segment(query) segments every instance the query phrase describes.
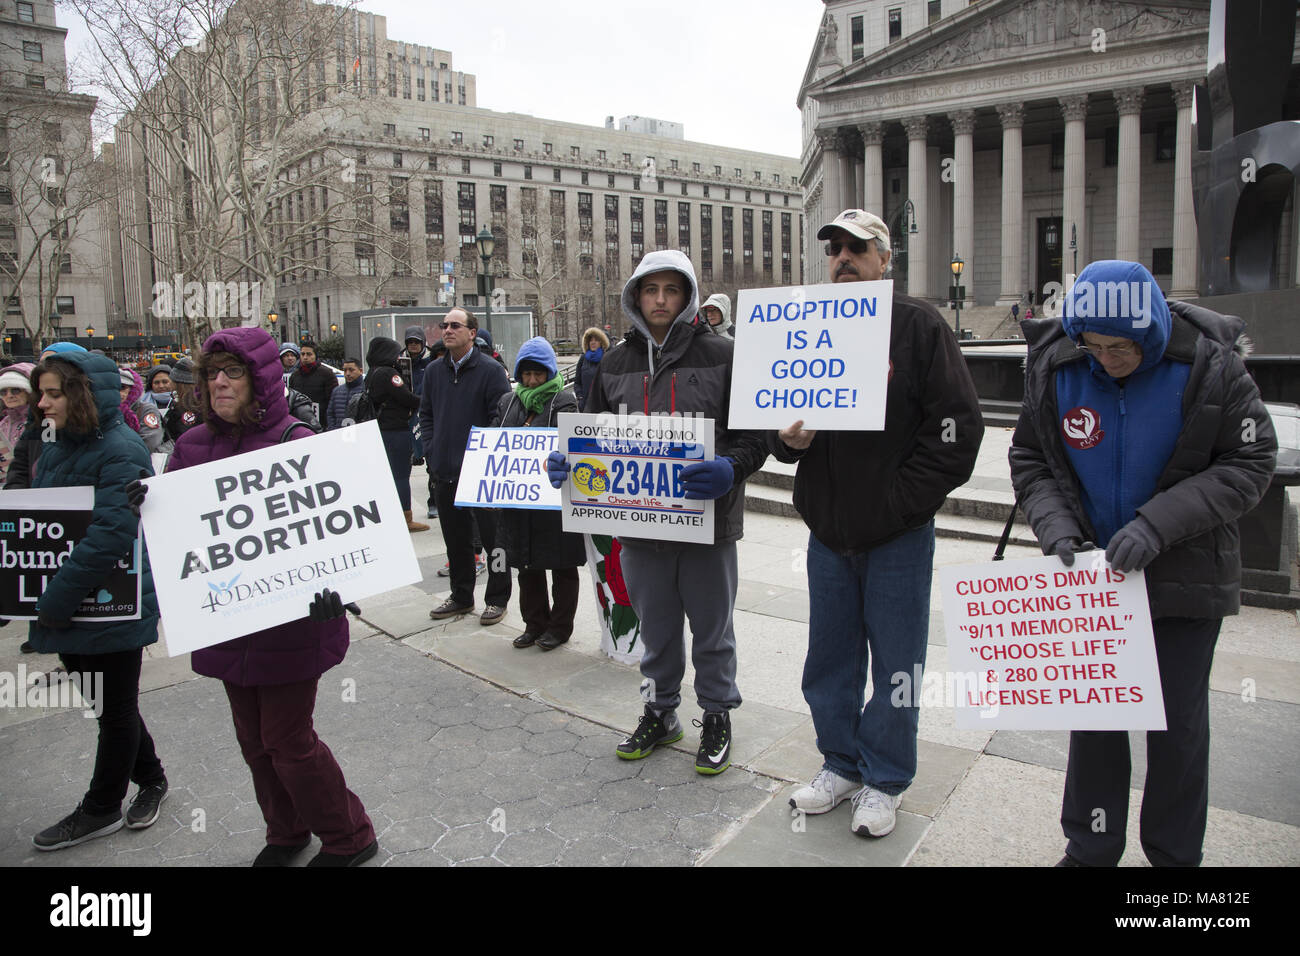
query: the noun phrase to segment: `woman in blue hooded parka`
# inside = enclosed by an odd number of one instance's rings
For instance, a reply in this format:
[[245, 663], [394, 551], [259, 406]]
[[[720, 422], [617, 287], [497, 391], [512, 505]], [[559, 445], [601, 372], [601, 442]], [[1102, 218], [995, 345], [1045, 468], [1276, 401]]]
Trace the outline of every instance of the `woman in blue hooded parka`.
[[[569, 640], [579, 599], [579, 566], [586, 564], [583, 536], [562, 531], [560, 512], [551, 510], [525, 509], [501, 509], [499, 520], [500, 533], [509, 565], [518, 569], [520, 611], [525, 623], [525, 632], [514, 640], [514, 647], [525, 648], [534, 645], [549, 651]], [[492, 423], [493, 427], [556, 427], [558, 412], [578, 412], [576, 399], [559, 375], [556, 356], [550, 343], [541, 336], [526, 341], [517, 354], [515, 370], [516, 388], [500, 398]], [[551, 570], [552, 586], [548, 601], [546, 570]]]
[[[168, 784], [152, 740], [137, 708], [143, 648], [157, 641], [158, 609], [147, 557], [141, 548], [141, 617], [137, 620], [95, 622], [71, 620], [84, 600], [98, 593], [118, 561], [132, 558], [140, 522], [128, 499], [128, 484], [152, 474], [150, 456], [140, 436], [124, 422], [120, 405], [120, 371], [107, 357], [79, 350], [49, 356], [33, 370], [31, 380], [38, 421], [29, 431], [54, 427], [54, 442], [44, 442], [32, 488], [93, 486], [94, 504], [90, 528], [46, 585], [37, 604], [38, 620], [30, 624], [30, 640], [37, 652], [58, 653], [68, 673], [82, 675], [82, 687], [98, 715], [99, 735], [91, 783], [76, 810], [33, 838], [38, 850], [56, 850], [114, 832], [124, 825], [137, 830], [151, 825], [157, 818]], [[120, 806], [132, 781], [140, 787], [124, 817]]]

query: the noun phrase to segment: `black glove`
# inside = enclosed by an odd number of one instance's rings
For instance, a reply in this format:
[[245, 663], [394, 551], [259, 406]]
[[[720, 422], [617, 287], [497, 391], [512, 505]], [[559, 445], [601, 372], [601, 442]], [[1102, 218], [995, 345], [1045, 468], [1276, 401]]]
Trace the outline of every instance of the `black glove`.
[[339, 618], [344, 616], [344, 606], [341, 598], [336, 592], [332, 592], [327, 588], [316, 594], [309, 607], [309, 616], [311, 620], [321, 622]]
[[1072, 567], [1074, 563], [1074, 553], [1090, 551], [1096, 547], [1092, 541], [1081, 541], [1078, 537], [1061, 538], [1046, 550], [1048, 554], [1055, 554], [1066, 567]]
[[43, 613], [38, 613], [38, 625], [54, 630], [64, 630], [70, 628], [72, 623], [70, 620], [55, 620], [48, 617]]
[[135, 479], [128, 483], [125, 488], [129, 507], [132, 513], [138, 518], [140, 514], [141, 506], [147, 494], [148, 488], [139, 480], [150, 476], [148, 471], [141, 469], [139, 479]]
[[1106, 558], [1114, 569], [1125, 572], [1143, 569], [1152, 562], [1161, 550], [1159, 538], [1154, 528], [1147, 519], [1140, 515], [1118, 531], [1111, 539], [1106, 550]]
[[344, 605], [344, 609], [357, 617], [360, 617], [362, 612], [358, 604], [354, 602], [350, 602]]

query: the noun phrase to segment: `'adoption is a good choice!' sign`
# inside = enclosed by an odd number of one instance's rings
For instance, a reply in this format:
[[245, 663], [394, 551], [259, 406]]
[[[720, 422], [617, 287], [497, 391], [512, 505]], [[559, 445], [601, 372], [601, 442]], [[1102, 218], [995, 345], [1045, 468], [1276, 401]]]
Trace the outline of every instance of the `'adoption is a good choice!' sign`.
[[306, 617], [313, 595], [327, 587], [351, 602], [422, 579], [376, 424], [372, 421], [147, 479], [149, 491], [142, 508], [142, 520], [169, 650], [174, 656]]
[[561, 506], [561, 492], [551, 486], [545, 467], [547, 457], [556, 447], [557, 429], [544, 427], [492, 428], [473, 427], [468, 438], [458, 482], [455, 503], [457, 507], [476, 507], [559, 510]]
[[[91, 528], [95, 489], [91, 485], [61, 488], [11, 490], [0, 494], [0, 617], [13, 620], [36, 620], [38, 599], [50, 581]], [[99, 622], [140, 619], [141, 565], [142, 544], [138, 534], [129, 553], [123, 555], [94, 590], [87, 594], [70, 620]]]
[[713, 458], [714, 426], [713, 419], [662, 415], [633, 415], [560, 413], [557, 417], [560, 449], [565, 452], [570, 469], [569, 479], [562, 487], [563, 530], [625, 537], [707, 543], [714, 540], [714, 501], [686, 500], [680, 478], [683, 467]]
[[1057, 556], [939, 568], [951, 673], [966, 677], [956, 694], [956, 727], [965, 729], [1088, 730], [1165, 730], [1166, 722], [1143, 572], [1123, 573], [1108, 567], [1102, 551], [1077, 554], [1074, 566], [1066, 568]]
[[739, 291], [728, 426], [747, 429], [780, 429], [802, 419], [806, 429], [871, 431], [884, 429], [893, 291], [892, 280]]

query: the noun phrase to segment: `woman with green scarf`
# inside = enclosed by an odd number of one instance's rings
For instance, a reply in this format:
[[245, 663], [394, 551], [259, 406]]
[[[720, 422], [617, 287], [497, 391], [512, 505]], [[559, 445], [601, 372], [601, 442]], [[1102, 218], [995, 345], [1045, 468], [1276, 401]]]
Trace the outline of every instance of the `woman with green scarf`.
[[[566, 642], [571, 635], [579, 596], [579, 567], [586, 563], [585, 546], [581, 535], [562, 531], [560, 511], [518, 508], [501, 510], [498, 522], [498, 536], [510, 566], [518, 569], [520, 611], [525, 623], [525, 632], [513, 641], [515, 648], [537, 646], [548, 651]], [[564, 387], [553, 348], [544, 337], [535, 337], [524, 343], [517, 355], [514, 376], [517, 382], [514, 392], [501, 396], [492, 423], [492, 427], [557, 427], [557, 413], [579, 411], [572, 391]], [[551, 570], [552, 586], [548, 597], [546, 571]]]

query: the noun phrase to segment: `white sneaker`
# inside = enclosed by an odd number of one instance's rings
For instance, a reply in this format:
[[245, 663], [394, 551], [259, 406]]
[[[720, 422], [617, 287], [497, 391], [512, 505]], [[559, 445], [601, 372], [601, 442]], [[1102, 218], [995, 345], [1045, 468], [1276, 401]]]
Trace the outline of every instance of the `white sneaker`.
[[856, 835], [882, 837], [889, 834], [895, 828], [896, 812], [903, 795], [892, 796], [869, 786], [865, 786], [853, 796], [853, 814], [851, 828]]
[[794, 793], [789, 802], [791, 807], [809, 814], [822, 814], [832, 810], [860, 788], [860, 784], [842, 777], [828, 769], [824, 768], [818, 772], [809, 785], [801, 788]]

